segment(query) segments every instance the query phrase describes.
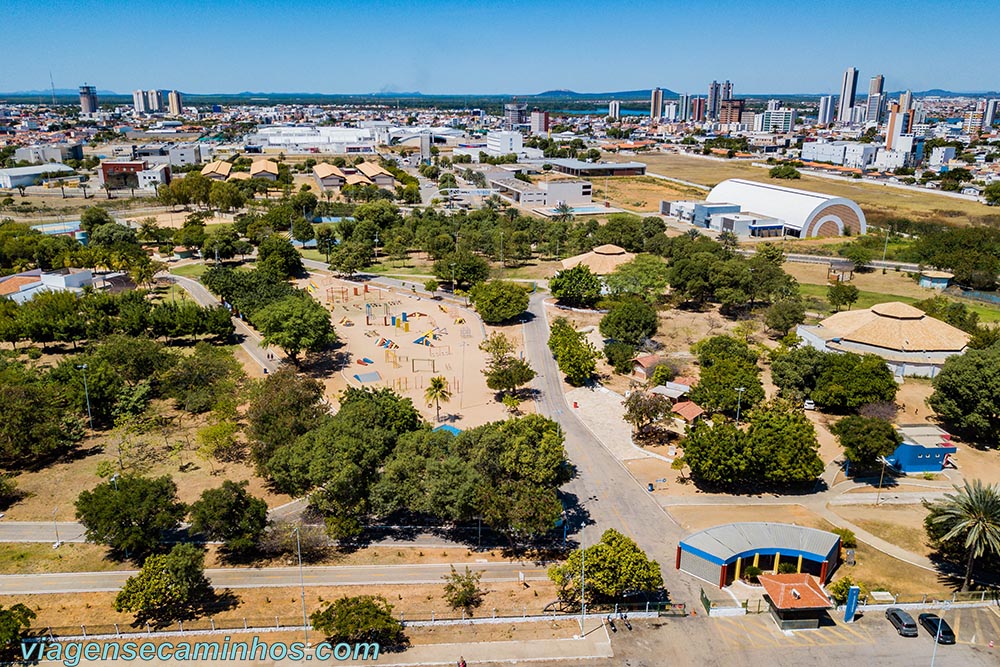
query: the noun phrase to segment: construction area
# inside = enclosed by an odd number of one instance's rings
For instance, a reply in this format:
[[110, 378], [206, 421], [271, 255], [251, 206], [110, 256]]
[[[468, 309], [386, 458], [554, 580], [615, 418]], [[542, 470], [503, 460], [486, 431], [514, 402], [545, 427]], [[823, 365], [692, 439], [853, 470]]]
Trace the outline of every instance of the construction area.
[[462, 430], [503, 418], [503, 409], [486, 386], [481, 369], [486, 366], [486, 355], [478, 348], [489, 331], [470, 309], [408, 290], [340, 280], [321, 274], [312, 274], [298, 285], [331, 310], [331, 320], [338, 337], [343, 343], [346, 362], [338, 373], [326, 379], [326, 396], [335, 404], [338, 393], [347, 387], [388, 388], [411, 399], [428, 421], [436, 424], [436, 407], [423, 398], [431, 377], [444, 377], [451, 395], [450, 401], [441, 403], [441, 421]]

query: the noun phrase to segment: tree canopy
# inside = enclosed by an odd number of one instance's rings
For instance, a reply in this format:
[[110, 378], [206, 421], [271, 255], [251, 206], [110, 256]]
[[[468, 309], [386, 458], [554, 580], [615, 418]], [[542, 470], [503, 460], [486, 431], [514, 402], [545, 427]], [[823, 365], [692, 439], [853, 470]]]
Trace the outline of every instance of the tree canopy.
[[354, 644], [374, 643], [381, 647], [392, 648], [406, 645], [408, 641], [400, 621], [394, 617], [392, 611], [393, 607], [381, 596], [364, 595], [355, 597], [343, 597], [329, 603], [321, 609], [314, 611], [310, 618], [313, 628], [325, 635], [332, 645], [341, 643]]
[[232, 554], [240, 554], [248, 552], [256, 546], [267, 525], [267, 506], [266, 502], [251, 495], [246, 491], [247, 482], [237, 483], [226, 479], [220, 488], [203, 490], [199, 500], [190, 506], [191, 528], [195, 532], [204, 534], [208, 539], [222, 541], [225, 549]]
[[470, 292], [470, 298], [478, 313], [485, 323], [493, 325], [513, 320], [527, 309], [529, 299], [528, 294], [522, 286], [512, 282], [495, 280], [475, 285]]
[[279, 346], [297, 364], [301, 351], [318, 352], [337, 340], [330, 318], [330, 311], [307, 294], [301, 292], [299, 295], [286, 297], [254, 312], [254, 324], [263, 335], [265, 344]]
[[951, 356], [944, 363], [939, 374], [933, 380], [934, 391], [928, 400], [928, 405], [958, 433], [984, 446], [995, 447], [1000, 445], [1000, 343], [982, 350], [968, 350], [964, 354]]
[[134, 613], [141, 622], [150, 619], [166, 620], [184, 615], [184, 610], [212, 594], [212, 588], [204, 574], [204, 552], [197, 546], [186, 543], [176, 544], [168, 554], [151, 555], [145, 560], [139, 573], [128, 578], [114, 601], [114, 609], [119, 612], [126, 611]]
[[645, 301], [634, 297], [630, 297], [616, 302], [602, 319], [599, 326], [601, 334], [607, 338], [619, 341], [636, 347], [656, 333], [658, 326], [658, 318], [656, 310]]
[[601, 279], [584, 264], [579, 264], [574, 267], [558, 271], [549, 283], [550, 292], [558, 299], [560, 303], [572, 307], [591, 307], [601, 298]]
[[622, 601], [627, 596], [638, 594], [652, 595], [663, 589], [663, 580], [659, 563], [647, 556], [634, 541], [613, 529], [608, 529], [603, 533], [600, 541], [585, 550], [585, 557], [580, 550], [573, 551], [562, 564], [550, 566], [548, 573], [550, 578], [557, 587], [561, 600], [579, 604], [581, 588], [581, 559], [586, 558], [586, 597], [588, 603]]

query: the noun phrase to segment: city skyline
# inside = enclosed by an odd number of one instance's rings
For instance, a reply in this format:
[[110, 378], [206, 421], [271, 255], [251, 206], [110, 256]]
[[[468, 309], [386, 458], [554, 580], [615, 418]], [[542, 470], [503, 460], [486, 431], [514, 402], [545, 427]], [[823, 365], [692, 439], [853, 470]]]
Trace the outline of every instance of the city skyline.
[[[937, 44], [989, 43], [990, 28], [1000, 17], [996, 4], [973, 0], [961, 15], [943, 4], [919, 0], [902, 13], [891, 3], [844, 2], [834, 6], [803, 7], [785, 2], [780, 28], [757, 3], [719, 1], [712, 27], [714, 47], [707, 49], [700, 26], [707, 20], [699, 8], [680, 3], [639, 1], [634, 10], [646, 18], [641, 22], [596, 20], [607, 11], [605, 5], [588, 0], [573, 4], [559, 0], [541, 6], [524, 2], [468, 6], [451, 0], [433, 0], [415, 5], [388, 0], [357, 6], [333, 6], [311, 1], [278, 5], [267, 1], [198, 3], [182, 0], [170, 6], [129, 6], [127, 12], [102, 0], [58, 1], [41, 6], [21, 2], [8, 10], [7, 45], [11, 53], [32, 53], [4, 75], [0, 87], [5, 92], [48, 89], [50, 70], [58, 89], [74, 88], [84, 82], [121, 94], [154, 86], [196, 94], [252, 92], [340, 94], [418, 92], [429, 95], [474, 95], [531, 94], [556, 89], [595, 93], [666, 87], [677, 93], [700, 93], [714, 79], [734, 81], [744, 94], [834, 94], [843, 69], [856, 66], [864, 78], [884, 73], [887, 90], [925, 90], [938, 88], [973, 93], [1000, 89], [1000, 54], [985, 48], [977, 56], [977, 67], [958, 71], [945, 59], [913, 58], [913, 52], [884, 37], [885, 31], [917, 35], [932, 26]], [[788, 58], [775, 68], [769, 54], [733, 59], [730, 54], [748, 39], [781, 39], [783, 49], [804, 54], [823, 46], [814, 27], [823, 24], [839, 25], [855, 41], [871, 44], [864, 57], [854, 54], [836, 59]], [[538, 55], [545, 67], [490, 67], [497, 58]], [[157, 26], [128, 48], [129, 58], [114, 57], [127, 35], [139, 26]], [[665, 25], [670, 24], [673, 57], [665, 60], [659, 47]], [[52, 34], [61, 35], [41, 54], [36, 46]], [[202, 30], [208, 25], [226, 29], [214, 37]], [[866, 21], [844, 22], [855, 9]], [[620, 57], [607, 58], [608, 49], [621, 49]], [[177, 39], [188, 33], [197, 40]]]

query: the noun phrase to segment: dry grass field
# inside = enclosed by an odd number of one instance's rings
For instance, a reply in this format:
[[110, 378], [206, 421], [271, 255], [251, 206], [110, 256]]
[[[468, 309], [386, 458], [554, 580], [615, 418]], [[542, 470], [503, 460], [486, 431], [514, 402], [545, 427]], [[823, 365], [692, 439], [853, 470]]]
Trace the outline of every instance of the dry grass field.
[[661, 200], [703, 199], [705, 191], [646, 176], [630, 176], [604, 179], [596, 178], [593, 184], [593, 198], [596, 203], [607, 199], [613, 206], [639, 212], [658, 212]]
[[[931, 192], [921, 192], [899, 189], [862, 181], [852, 182], [822, 178], [804, 174], [800, 180], [780, 183], [796, 188], [850, 198], [857, 202], [868, 215], [875, 212], [921, 219], [940, 219], [953, 224], [968, 224], [971, 218], [998, 214], [996, 210], [978, 202], [954, 198]], [[749, 162], [719, 160], [683, 155], [647, 153], [639, 156], [608, 156], [613, 161], [639, 160], [647, 164], [650, 172], [712, 187], [725, 179], [738, 178], [774, 183], [764, 168], [752, 166]]]

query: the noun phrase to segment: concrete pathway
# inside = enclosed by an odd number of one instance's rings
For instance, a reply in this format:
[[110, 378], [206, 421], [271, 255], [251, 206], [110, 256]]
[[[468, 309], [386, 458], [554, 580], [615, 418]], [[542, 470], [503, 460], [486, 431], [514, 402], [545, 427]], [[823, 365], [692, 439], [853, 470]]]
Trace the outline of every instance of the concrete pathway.
[[648, 453], [633, 444], [630, 425], [624, 420], [625, 409], [622, 403], [624, 397], [608, 389], [599, 386], [575, 388], [566, 394], [567, 401], [573, 408], [574, 413], [612, 455], [620, 461], [624, 461], [651, 457]]
[[[432, 564], [377, 566], [312, 566], [302, 568], [302, 581], [305, 586], [389, 585], [441, 584], [443, 577], [450, 573], [452, 563]], [[120, 590], [126, 579], [137, 572], [127, 571], [10, 575], [0, 575], [0, 590], [5, 594], [36, 594], [75, 593]], [[270, 567], [266, 568], [209, 568], [205, 572], [215, 588], [224, 589], [283, 587], [299, 587], [300, 576], [298, 567]], [[522, 574], [525, 581], [541, 581], [548, 580], [546, 566], [528, 562], [501, 562], [475, 563], [461, 562], [454, 565], [465, 566], [482, 573], [482, 581], [487, 583], [519, 581]]]

